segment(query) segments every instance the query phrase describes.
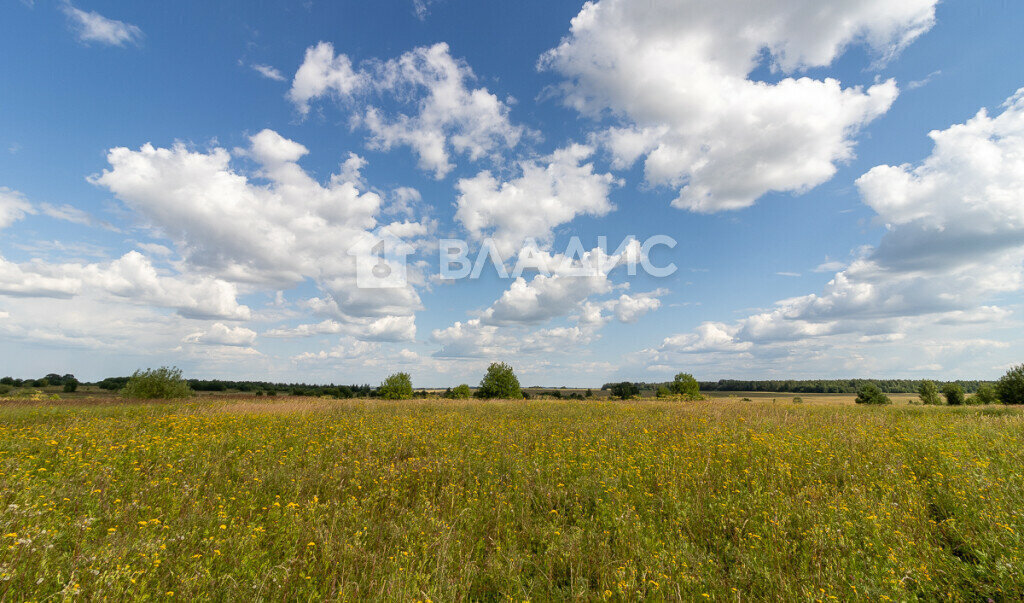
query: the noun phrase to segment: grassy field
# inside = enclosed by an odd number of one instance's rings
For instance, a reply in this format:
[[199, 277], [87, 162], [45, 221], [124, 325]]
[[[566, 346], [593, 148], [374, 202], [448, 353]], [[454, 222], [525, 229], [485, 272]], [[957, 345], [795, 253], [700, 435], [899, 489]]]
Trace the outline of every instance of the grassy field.
[[248, 600], [396, 599], [401, 600], [703, 599], [738, 600], [922, 599], [1009, 600], [1024, 598], [1024, 417], [1015, 409], [1000, 407], [856, 407], [849, 396], [808, 396], [795, 405], [791, 395], [696, 402], [398, 402], [301, 399], [202, 399], [176, 404], [130, 405], [95, 399], [72, 403], [28, 402], [0, 407], [0, 596], [2, 600], [164, 598]]

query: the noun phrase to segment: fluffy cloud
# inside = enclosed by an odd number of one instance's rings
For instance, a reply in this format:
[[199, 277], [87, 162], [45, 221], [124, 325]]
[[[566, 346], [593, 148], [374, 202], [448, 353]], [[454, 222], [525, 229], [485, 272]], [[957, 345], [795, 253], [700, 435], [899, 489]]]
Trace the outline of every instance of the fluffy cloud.
[[[448, 46], [443, 43], [417, 48], [391, 60], [369, 62], [356, 69], [347, 55], [335, 55], [332, 44], [323, 42], [307, 49], [303, 63], [296, 72], [288, 97], [303, 116], [309, 112], [311, 102], [324, 96], [333, 97], [352, 109], [352, 126], [365, 128], [369, 133], [369, 147], [385, 151], [397, 146], [408, 146], [417, 155], [420, 168], [432, 172], [439, 180], [452, 170], [451, 153], [465, 155], [472, 161], [499, 156], [504, 149], [515, 147], [525, 132], [524, 128], [510, 123], [508, 105], [484, 88], [472, 88], [466, 85], [476, 77], [466, 64], [451, 57]], [[409, 106], [410, 111], [391, 111], [371, 103], [372, 95], [387, 95], [393, 103]]]
[[804, 191], [830, 179], [838, 164], [853, 157], [853, 137], [864, 125], [886, 112], [898, 93], [895, 81], [885, 81], [867, 88], [843, 88], [838, 80], [790, 76], [773, 83], [751, 79], [751, 74], [767, 62], [772, 71], [787, 74], [829, 65], [853, 43], [865, 43], [880, 60], [888, 59], [933, 25], [936, 0], [913, 0], [895, 3], [885, 0], [853, 0], [823, 11], [816, 0], [771, 0], [743, 6], [704, 0], [603, 0], [587, 3], [573, 20], [569, 36], [542, 57], [540, 65], [567, 77], [559, 91], [566, 105], [590, 116], [609, 114], [620, 123], [595, 136], [612, 152], [617, 167], [626, 167], [645, 155], [645, 176], [649, 183], [679, 188], [679, 195], [672, 205], [693, 211], [710, 212], [747, 207], [768, 191]]
[[147, 144], [137, 150], [116, 147], [107, 154], [111, 168], [90, 180], [111, 190], [119, 199], [142, 216], [160, 233], [171, 240], [189, 268], [227, 281], [286, 289], [312, 278], [327, 295], [320, 302], [337, 319], [381, 318], [390, 315], [408, 317], [421, 306], [419, 297], [411, 284], [394, 288], [361, 288], [357, 286], [357, 259], [371, 252], [354, 244], [374, 238], [370, 229], [379, 226], [393, 238], [425, 234], [424, 226], [408, 222], [381, 225], [376, 222], [382, 200], [376, 193], [359, 191], [356, 185], [335, 174], [324, 186], [310, 176], [297, 162], [309, 151], [302, 145], [267, 129], [251, 137], [251, 147], [235, 152], [251, 159], [259, 166], [252, 178], [231, 168], [231, 153], [219, 147], [206, 152], [194, 151], [179, 143], [168, 149]]
[[1024, 88], [1005, 102], [1002, 113], [992, 118], [984, 109], [966, 123], [930, 133], [935, 149], [920, 165], [877, 166], [856, 181], [864, 200], [890, 228], [878, 246], [837, 273], [821, 293], [778, 301], [774, 308], [747, 317], [733, 324], [704, 323], [694, 333], [668, 337], [652, 355], [659, 364], [679, 353], [751, 351], [766, 355], [793, 342], [811, 346], [815, 340], [836, 343], [887, 344], [901, 341], [907, 345], [934, 338], [937, 329], [991, 327], [1005, 321], [1010, 311], [990, 304], [997, 295], [1024, 290], [1024, 208], [1019, 201], [1024, 195]]
[[80, 291], [82, 283], [78, 280], [59, 277], [53, 277], [42, 274], [32, 266], [24, 266], [8, 261], [0, 256], [0, 295], [6, 295], [30, 297], [43, 297], [70, 298]]
[[[640, 260], [640, 244], [634, 241], [619, 253], [608, 255], [599, 247], [575, 257], [530, 250], [538, 259], [543, 271], [529, 280], [518, 277], [503, 294], [477, 318], [455, 323], [449, 328], [433, 330], [431, 338], [442, 346], [434, 357], [453, 358], [467, 358], [514, 354], [562, 353], [589, 344], [597, 338], [598, 331], [614, 317], [623, 322], [635, 322], [643, 315], [660, 307], [658, 297], [667, 291], [659, 290], [592, 302], [592, 297], [608, 294], [618, 287], [611, 282], [609, 275], [615, 268]], [[566, 317], [575, 325], [536, 329], [531, 327]]]
[[328, 319], [319, 323], [313, 324], [302, 324], [295, 327], [289, 328], [284, 327], [273, 329], [263, 333], [263, 337], [280, 338], [308, 337], [310, 336], [326, 334], [338, 334], [344, 331], [344, 327], [341, 323]]
[[255, 331], [241, 326], [231, 327], [221, 323], [214, 323], [209, 330], [193, 333], [185, 338], [186, 342], [210, 345], [219, 345], [243, 347], [251, 347], [255, 342], [257, 335]]
[[32, 206], [27, 200], [22, 193], [5, 187], [0, 187], [0, 230], [8, 227], [15, 222], [22, 219], [25, 215], [35, 213], [35, 211]]
[[380, 344], [365, 342], [349, 337], [345, 337], [340, 340], [338, 345], [329, 350], [321, 350], [317, 352], [305, 352], [292, 357], [293, 361], [299, 363], [332, 362], [347, 361], [372, 362], [376, 355], [380, 353]]
[[164, 276], [140, 253], [133, 251], [114, 261], [104, 264], [53, 264], [37, 261], [21, 264], [12, 263], [0, 257], [0, 295], [68, 298], [84, 293], [108, 299], [120, 299], [134, 303], [174, 309], [183, 316], [194, 318], [215, 318], [246, 320], [251, 317], [250, 309], [237, 301], [237, 289], [233, 284], [215, 278], [192, 275]]
[[544, 269], [543, 273], [537, 274], [529, 281], [522, 277], [515, 279], [508, 289], [481, 316], [485, 324], [507, 325], [512, 324], [537, 324], [576, 310], [590, 297], [610, 292], [614, 288], [608, 274], [616, 267], [639, 259], [640, 245], [634, 240], [622, 253], [609, 255], [600, 248], [596, 248], [576, 258], [534, 250], [530, 251]]
[[127, 44], [136, 44], [141, 41], [143, 34], [140, 28], [134, 25], [105, 17], [94, 11], [87, 12], [74, 7], [68, 0], [62, 4], [62, 9], [77, 34], [80, 41], [84, 43], [96, 43], [115, 46], [123, 46]]
[[583, 214], [604, 216], [614, 208], [608, 199], [609, 190], [615, 181], [611, 174], [596, 174], [591, 163], [581, 163], [592, 155], [593, 149], [587, 146], [574, 144], [558, 150], [539, 161], [524, 161], [520, 163], [521, 176], [510, 181], [500, 182], [488, 171], [481, 172], [476, 177], [459, 180], [457, 186], [459, 193], [455, 218], [464, 225], [474, 238], [492, 237], [500, 253], [508, 255], [519, 249], [525, 239], [531, 238], [543, 243], [549, 243], [553, 237], [552, 229]]

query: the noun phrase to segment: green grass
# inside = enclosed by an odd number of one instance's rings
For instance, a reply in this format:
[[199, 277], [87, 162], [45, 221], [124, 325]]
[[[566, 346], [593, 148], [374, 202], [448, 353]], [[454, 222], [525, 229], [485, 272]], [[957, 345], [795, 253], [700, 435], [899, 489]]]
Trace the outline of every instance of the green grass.
[[1009, 408], [863, 407], [810, 401], [795, 406], [782, 394], [777, 402], [395, 402], [295, 400], [204, 400], [175, 404], [23, 405], [0, 410], [0, 599], [125, 598], [489, 600], [613, 599], [811, 600], [835, 598], [1009, 600], [1024, 598], [1024, 476], [1024, 419]]

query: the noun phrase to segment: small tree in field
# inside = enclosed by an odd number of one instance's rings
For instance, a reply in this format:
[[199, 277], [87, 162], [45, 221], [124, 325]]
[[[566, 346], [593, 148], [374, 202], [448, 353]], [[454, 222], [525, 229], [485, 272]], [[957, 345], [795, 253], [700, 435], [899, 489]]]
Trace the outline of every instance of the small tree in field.
[[1004, 404], [1024, 404], [1024, 364], [1020, 364], [1010, 369], [997, 383], [995, 389], [999, 399]]
[[451, 390], [450, 397], [453, 399], [467, 399], [471, 397], [472, 393], [470, 387], [466, 384], [460, 384]]
[[512, 367], [505, 363], [492, 363], [481, 381], [479, 388], [476, 395], [481, 398], [522, 399], [523, 395], [518, 379], [515, 375]]
[[617, 383], [612, 386], [610, 391], [612, 396], [614, 396], [624, 400], [630, 398], [639, 394], [639, 388], [634, 383], [626, 381], [626, 382]]
[[700, 389], [699, 384], [695, 378], [690, 374], [686, 373], [680, 373], [675, 376], [673, 381], [669, 386], [672, 393], [683, 396], [690, 399], [700, 399]]
[[965, 397], [963, 389], [958, 383], [951, 382], [944, 385], [941, 391], [946, 398], [948, 405], [963, 405], [965, 402]]
[[935, 383], [929, 380], [923, 380], [918, 390], [919, 397], [922, 403], [926, 405], [936, 405], [941, 404], [941, 399], [939, 395], [939, 391]]
[[72, 393], [76, 392], [79, 385], [79, 382], [73, 377], [69, 380], [65, 380], [63, 384], [63, 392], [68, 393]]
[[388, 376], [382, 383], [378, 390], [378, 394], [385, 399], [399, 400], [410, 399], [413, 397], [413, 390], [409, 373], [400, 372]]
[[975, 404], [984, 404], [986, 405], [995, 403], [999, 401], [999, 398], [997, 393], [995, 387], [989, 384], [981, 384], [974, 396], [969, 400]]
[[860, 388], [855, 402], [858, 404], [865, 404], [878, 405], [891, 404], [891, 399], [880, 390], [876, 385], [869, 383]]
[[125, 397], [135, 399], [174, 399], [190, 397], [193, 393], [187, 382], [182, 376], [182, 371], [177, 368], [162, 367], [158, 369], [136, 370], [128, 380], [121, 393]]

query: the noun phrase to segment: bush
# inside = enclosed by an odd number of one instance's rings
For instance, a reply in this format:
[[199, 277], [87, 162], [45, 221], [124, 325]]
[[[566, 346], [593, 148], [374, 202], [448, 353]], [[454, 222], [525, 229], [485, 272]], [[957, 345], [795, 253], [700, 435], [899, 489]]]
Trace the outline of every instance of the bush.
[[1024, 363], [1010, 369], [996, 384], [995, 389], [999, 399], [1004, 404], [1024, 404]]
[[4, 384], [0, 386], [0, 396], [2, 396], [6, 395], [10, 393], [12, 388], [8, 385]]
[[590, 398], [594, 396], [592, 389], [588, 388], [585, 393], [585, 397], [588, 398]]
[[449, 397], [453, 399], [467, 399], [471, 397], [472, 393], [470, 387], [466, 384], [461, 384], [451, 389], [449, 393]]
[[929, 405], [936, 405], [941, 404], [941, 399], [939, 396], [939, 390], [935, 383], [929, 380], [923, 380], [918, 389], [918, 394], [922, 404]]
[[481, 381], [479, 388], [476, 395], [481, 398], [520, 399], [524, 398], [518, 379], [515, 375], [512, 367], [505, 363], [492, 363]]
[[802, 397], [798, 397], [800, 396], [793, 398], [793, 403], [802, 403], [803, 401]]
[[97, 384], [99, 388], [110, 391], [115, 391], [123, 389], [126, 385], [130, 377], [112, 377], [110, 378], [105, 378]]
[[624, 400], [630, 398], [639, 394], [639, 389], [636, 384], [627, 381], [615, 384], [611, 387], [611, 395]]
[[672, 393], [686, 397], [690, 399], [700, 399], [700, 387], [698, 381], [690, 374], [684, 373], [680, 373], [675, 376], [673, 381], [669, 386]]
[[189, 397], [193, 393], [182, 376], [182, 371], [177, 368], [162, 367], [158, 369], [136, 370], [128, 380], [121, 393], [124, 397], [136, 399], [173, 399]]
[[378, 395], [384, 399], [401, 400], [413, 398], [413, 390], [409, 373], [400, 372], [391, 375], [387, 377], [378, 389]]
[[855, 400], [857, 404], [869, 404], [874, 405], [891, 404], [891, 399], [880, 390], [876, 385], [870, 383], [861, 387]]
[[965, 402], [965, 397], [963, 389], [958, 383], [951, 382], [944, 385], [941, 391], [946, 398], [948, 405], [963, 405]]
[[971, 399], [972, 402], [976, 404], [993, 404], [999, 401], [998, 395], [994, 386], [989, 384], [983, 384], [978, 387], [976, 394]]
[[64, 382], [63, 387], [63, 393], [72, 393], [76, 392], [79, 384], [76, 380], [70, 380]]
[[665, 386], [658, 386], [656, 390], [656, 397], [660, 398], [664, 398], [672, 396], [672, 390]]

